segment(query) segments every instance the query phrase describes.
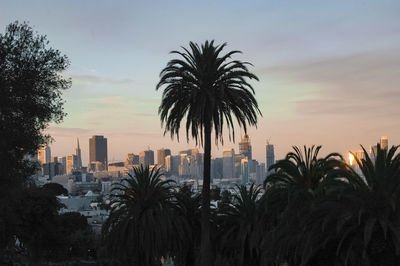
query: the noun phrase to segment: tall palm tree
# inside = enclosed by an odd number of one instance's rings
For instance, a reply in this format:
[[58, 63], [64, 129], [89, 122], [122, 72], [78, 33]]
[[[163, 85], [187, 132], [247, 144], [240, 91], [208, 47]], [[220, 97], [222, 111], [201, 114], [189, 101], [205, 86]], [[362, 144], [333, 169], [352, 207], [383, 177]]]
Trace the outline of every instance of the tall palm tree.
[[211, 135], [214, 128], [215, 140], [223, 142], [223, 129], [225, 123], [229, 130], [229, 139], [234, 138], [234, 119], [247, 133], [247, 125], [256, 126], [257, 122], [257, 115], [261, 113], [254, 95], [254, 91], [247, 79], [259, 79], [247, 69], [249, 63], [236, 60], [230, 60], [231, 56], [240, 52], [235, 50], [221, 56], [222, 51], [226, 44], [214, 45], [214, 41], [206, 41], [202, 46], [189, 42], [190, 50], [182, 47], [183, 52], [175, 51], [170, 52], [178, 55], [182, 58], [169, 61], [166, 67], [160, 72], [160, 80], [156, 87], [157, 90], [165, 86], [159, 111], [162, 124], [165, 124], [165, 133], [170, 132], [172, 138], [175, 134], [179, 141], [179, 133], [181, 122], [186, 119], [186, 131], [187, 141], [189, 141], [189, 136], [193, 137], [197, 143], [204, 145], [204, 172], [202, 194], [202, 229], [201, 252], [202, 265], [211, 265], [210, 230], [210, 172], [211, 150]]
[[162, 181], [159, 169], [145, 167], [141, 166], [140, 168], [134, 168], [134, 175], [130, 175], [119, 183], [115, 184], [112, 190], [113, 196], [111, 203], [111, 213], [103, 228], [103, 235], [106, 246], [106, 250], [110, 252], [111, 257], [123, 265], [131, 264], [138, 265], [159, 265], [162, 256], [168, 256], [174, 239], [178, 238], [181, 233], [181, 227], [173, 216], [173, 211], [174, 207], [173, 203], [174, 195], [170, 180]]

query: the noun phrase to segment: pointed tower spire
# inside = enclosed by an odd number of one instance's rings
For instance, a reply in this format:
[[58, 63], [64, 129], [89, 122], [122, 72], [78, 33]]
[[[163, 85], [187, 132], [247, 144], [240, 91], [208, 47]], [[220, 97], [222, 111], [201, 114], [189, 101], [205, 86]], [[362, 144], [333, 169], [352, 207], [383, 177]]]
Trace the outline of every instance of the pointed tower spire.
[[81, 169], [82, 167], [81, 151], [80, 149], [79, 142], [79, 138], [77, 138], [75, 153], [75, 154], [77, 157], [77, 169]]

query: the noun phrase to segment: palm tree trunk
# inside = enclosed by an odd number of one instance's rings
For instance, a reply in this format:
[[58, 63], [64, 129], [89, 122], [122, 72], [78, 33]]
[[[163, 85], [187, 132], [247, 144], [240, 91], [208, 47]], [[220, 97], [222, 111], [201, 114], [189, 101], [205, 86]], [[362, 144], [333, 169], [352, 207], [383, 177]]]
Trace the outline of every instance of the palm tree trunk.
[[202, 266], [212, 266], [211, 252], [210, 229], [210, 186], [211, 166], [210, 168], [211, 160], [211, 124], [210, 120], [206, 122], [204, 130], [204, 169], [203, 176], [202, 199], [202, 207], [201, 230], [202, 234], [201, 239], [201, 255], [200, 261]]

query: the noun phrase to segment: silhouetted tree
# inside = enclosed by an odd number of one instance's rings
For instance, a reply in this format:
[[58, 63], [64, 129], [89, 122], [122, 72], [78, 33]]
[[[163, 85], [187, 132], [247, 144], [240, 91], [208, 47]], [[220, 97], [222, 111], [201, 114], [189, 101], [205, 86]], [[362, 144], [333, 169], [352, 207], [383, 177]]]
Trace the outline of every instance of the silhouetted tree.
[[68, 195], [68, 190], [66, 189], [61, 185], [57, 183], [47, 183], [43, 186], [43, 190], [44, 189], [52, 193], [56, 196], [61, 195]]
[[113, 263], [123, 265], [159, 265], [162, 256], [167, 257], [171, 249], [174, 238], [183, 238], [183, 228], [177, 224], [178, 221], [174, 220], [173, 209], [173, 199], [174, 195], [172, 189], [171, 180], [164, 181], [160, 179], [161, 175], [159, 169], [155, 169], [149, 170], [149, 167], [134, 168], [134, 174], [124, 179], [119, 183], [115, 184], [112, 190], [111, 211], [109, 218], [105, 223], [103, 227], [103, 238], [105, 246], [105, 251], [114, 259]]
[[173, 238], [175, 239], [171, 256], [173, 256], [175, 265], [187, 266], [191, 266], [195, 265], [200, 245], [201, 231], [201, 194], [194, 192], [191, 187], [187, 185], [182, 185], [174, 195], [175, 199], [174, 203], [175, 205], [175, 211], [174, 218], [181, 226], [184, 233], [182, 234], [178, 234]]
[[305, 145], [303, 152], [297, 147], [293, 147], [294, 152], [289, 152], [284, 159], [279, 161], [269, 168], [275, 172], [268, 176], [264, 182], [266, 190], [264, 197], [267, 208], [271, 226], [275, 225], [275, 227], [264, 240], [265, 260], [271, 263], [277, 258], [279, 263], [286, 261], [297, 265], [297, 246], [293, 245], [297, 236], [303, 234], [298, 225], [299, 220], [306, 215], [315, 198], [321, 197], [327, 194], [328, 191], [333, 190], [337, 183], [342, 183], [338, 170], [343, 168], [344, 162], [342, 156], [337, 153], [331, 153], [324, 157], [317, 157], [322, 146], [307, 148]]
[[212, 265], [210, 235], [210, 174], [211, 146], [211, 135], [213, 128], [216, 142], [223, 141], [223, 128], [225, 122], [229, 130], [229, 137], [234, 139], [234, 118], [238, 123], [247, 132], [247, 125], [257, 125], [257, 115], [261, 113], [254, 95], [254, 90], [246, 79], [259, 79], [246, 68], [249, 63], [236, 60], [230, 61], [230, 57], [240, 51], [232, 51], [222, 56], [221, 53], [226, 44], [214, 46], [214, 41], [207, 41], [201, 46], [190, 41], [190, 50], [183, 48], [184, 52], [174, 51], [172, 53], [179, 55], [182, 59], [172, 59], [161, 72], [160, 79], [156, 89], [165, 86], [159, 111], [160, 117], [163, 124], [165, 123], [165, 133], [170, 132], [172, 138], [175, 134], [179, 141], [179, 131], [182, 120], [186, 119], [186, 129], [187, 141], [191, 137], [204, 146], [204, 172], [202, 194], [202, 228], [201, 255], [202, 265]]
[[[400, 155], [397, 151], [399, 146], [394, 146], [388, 150], [382, 149], [378, 143], [374, 160], [370, 157], [368, 153], [362, 146], [364, 153], [362, 159], [353, 154], [360, 173], [347, 164], [342, 173], [347, 180], [336, 195], [332, 194], [316, 203], [312, 210], [299, 225], [310, 234], [305, 235], [293, 243], [308, 243], [302, 247], [303, 262], [314, 261], [323, 255], [330, 260], [334, 257], [340, 259], [339, 264], [356, 265], [400, 265], [400, 235], [399, 231], [400, 223]], [[326, 254], [329, 249], [334, 250], [335, 254]]]
[[265, 227], [267, 224], [265, 220], [266, 213], [261, 195], [260, 188], [253, 184], [247, 189], [244, 185], [236, 187], [236, 192], [233, 196], [232, 203], [220, 209], [217, 217], [219, 232], [218, 232], [217, 259], [216, 265], [252, 265], [256, 266], [261, 265], [261, 242], [266, 231]]
[[16, 216], [14, 210], [15, 204], [21, 204], [18, 198], [27, 177], [34, 173], [36, 164], [27, 159], [27, 155], [33, 156], [40, 145], [47, 143], [50, 137], [43, 134], [43, 130], [52, 122], [60, 122], [65, 114], [62, 107], [63, 103], [61, 97], [62, 91], [70, 87], [70, 81], [61, 76], [60, 72], [66, 69], [69, 63], [67, 57], [55, 49], [48, 47], [48, 42], [45, 36], [37, 35], [28, 24], [15, 22], [7, 26], [5, 34], [0, 34], [0, 162], [0, 257], [3, 250], [10, 241], [15, 233]]
[[45, 261], [58, 261], [67, 259], [72, 257], [79, 258], [84, 258], [88, 257], [88, 249], [93, 249], [95, 244], [94, 241], [94, 234], [90, 226], [87, 222], [86, 217], [76, 212], [58, 214], [59, 209], [64, 206], [57, 200], [54, 191], [44, 187], [31, 186], [23, 191], [23, 195], [21, 199], [24, 203], [16, 207], [16, 211], [18, 214], [18, 220], [16, 236], [20, 241], [23, 247], [27, 250], [28, 260], [42, 263]]

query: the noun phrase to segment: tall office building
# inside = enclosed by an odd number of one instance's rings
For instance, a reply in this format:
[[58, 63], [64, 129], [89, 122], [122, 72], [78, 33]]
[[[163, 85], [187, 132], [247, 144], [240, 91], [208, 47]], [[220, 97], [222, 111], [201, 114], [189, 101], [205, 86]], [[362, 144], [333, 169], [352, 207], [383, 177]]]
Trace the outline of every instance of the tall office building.
[[180, 154], [179, 174], [181, 176], [189, 177], [191, 174], [191, 167], [194, 160], [193, 159], [191, 155], [188, 155], [184, 153], [182, 154]]
[[229, 148], [231, 149], [224, 149], [223, 152], [223, 166], [222, 177], [225, 178], [233, 178], [234, 176], [234, 157], [235, 153], [233, 148]]
[[388, 148], [388, 137], [386, 136], [381, 136], [380, 139], [380, 143], [381, 149], [385, 149], [387, 152]]
[[76, 170], [78, 165], [78, 159], [76, 155], [74, 154], [66, 156], [66, 174], [71, 174], [72, 172], [72, 170]]
[[223, 158], [216, 158], [213, 160], [212, 169], [213, 167], [212, 175], [212, 179], [221, 179], [223, 175]]
[[139, 155], [136, 155], [132, 153], [128, 153], [126, 158], [125, 165], [126, 166], [139, 165]]
[[139, 164], [145, 166], [155, 165], [154, 164], [154, 151], [150, 150], [146, 150], [139, 153]]
[[234, 157], [234, 172], [233, 177], [238, 178], [242, 175], [242, 159], [246, 159], [247, 157], [242, 154], [235, 154]]
[[180, 155], [175, 156], [169, 155], [165, 157], [165, 167], [166, 173], [167, 171], [169, 175], [173, 175], [178, 176], [179, 174], [179, 169], [181, 157]]
[[239, 153], [243, 155], [248, 158], [249, 163], [252, 159], [252, 148], [249, 136], [246, 133], [245, 135], [241, 140], [239, 143]]
[[42, 164], [50, 163], [51, 157], [51, 152], [50, 147], [46, 145], [47, 146], [40, 147], [38, 151], [37, 156], [38, 161]]
[[273, 165], [275, 163], [274, 146], [274, 145], [267, 142], [266, 149], [266, 169], [264, 169], [268, 172], [269, 167]]
[[89, 139], [89, 164], [96, 162], [100, 162], [103, 163], [106, 170], [108, 169], [108, 164], [107, 143], [107, 138], [104, 138], [104, 136], [91, 136], [93, 137]]
[[266, 164], [263, 163], [259, 164], [256, 168], [256, 182], [257, 184], [262, 185], [266, 177], [265, 174], [265, 165]]
[[79, 143], [79, 138], [77, 138], [76, 146], [75, 150], [75, 154], [77, 157], [77, 169], [81, 169], [82, 168], [82, 164], [81, 151]]
[[169, 155], [171, 155], [171, 153], [170, 149], [166, 149], [162, 148], [162, 149], [157, 150], [157, 162], [158, 166], [162, 166], [163, 164], [165, 167], [165, 157]]
[[247, 184], [249, 181], [249, 175], [248, 160], [249, 159], [245, 158], [241, 160], [241, 170], [242, 184]]
[[62, 166], [62, 170], [61, 174], [66, 174], [66, 158], [65, 156], [63, 157], [58, 157], [58, 161]]

